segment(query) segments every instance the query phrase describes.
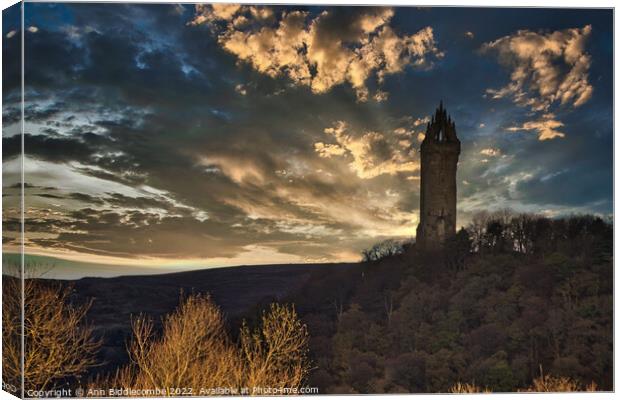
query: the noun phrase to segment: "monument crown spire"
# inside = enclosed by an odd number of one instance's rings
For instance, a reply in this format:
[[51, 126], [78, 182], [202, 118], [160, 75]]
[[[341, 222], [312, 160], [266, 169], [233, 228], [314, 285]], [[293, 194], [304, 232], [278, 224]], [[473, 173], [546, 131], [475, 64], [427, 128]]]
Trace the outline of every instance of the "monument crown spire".
[[440, 102], [439, 106], [436, 110], [430, 121], [427, 125], [427, 129], [425, 139], [444, 142], [457, 142], [459, 141], [456, 135], [456, 129], [455, 124], [450, 115], [448, 115], [447, 111], [443, 106], [443, 102]]

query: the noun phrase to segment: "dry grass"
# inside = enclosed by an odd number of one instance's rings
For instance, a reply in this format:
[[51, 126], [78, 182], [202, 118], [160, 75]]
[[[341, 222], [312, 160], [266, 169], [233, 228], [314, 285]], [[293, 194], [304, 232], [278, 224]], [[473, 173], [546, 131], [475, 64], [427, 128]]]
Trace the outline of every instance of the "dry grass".
[[556, 377], [549, 375], [545, 375], [538, 378], [535, 378], [532, 385], [523, 391], [532, 392], [574, 392], [583, 390], [578, 382], [572, 379], [565, 377]]
[[[178, 309], [164, 319], [161, 337], [154, 337], [152, 320], [142, 317], [133, 321], [133, 340], [128, 348], [131, 363], [117, 371], [113, 376], [100, 378], [91, 384], [91, 388], [121, 388], [139, 390], [165, 389], [167, 395], [201, 394], [200, 389], [231, 388], [276, 387], [301, 387], [308, 371], [307, 352], [307, 333], [305, 325], [301, 324], [293, 308], [273, 304], [268, 312], [264, 313], [259, 327], [252, 331], [244, 324], [240, 333], [239, 345], [233, 342], [226, 333], [222, 314], [207, 296], [190, 296]], [[174, 388], [186, 388], [183, 392], [175, 392]]]
[[[69, 302], [71, 288], [64, 288], [59, 285], [45, 284], [33, 279], [25, 279], [24, 284], [24, 360], [23, 369], [25, 389], [47, 390], [54, 387], [59, 380], [72, 377], [79, 377], [90, 367], [96, 364], [95, 355], [101, 343], [93, 338], [92, 329], [83, 324], [84, 317], [91, 304], [74, 305]], [[21, 284], [19, 279], [7, 276], [3, 277], [3, 302], [2, 306], [3, 318], [3, 377], [5, 381], [17, 387], [21, 386], [20, 377], [22, 372], [21, 359]]]
[[491, 390], [487, 388], [481, 388], [473, 384], [457, 382], [449, 389], [449, 393], [459, 394], [472, 393], [491, 393]]
[[[597, 385], [594, 381], [585, 386], [582, 385], [577, 381], [573, 379], [565, 377], [558, 377], [550, 375], [542, 375], [542, 372], [540, 377], [534, 379], [532, 385], [524, 389], [518, 389], [517, 392], [536, 392], [540, 393], [545, 392], [553, 392], [557, 393], [562, 392], [593, 392], [597, 391]], [[457, 382], [449, 389], [449, 393], [491, 393], [491, 390], [487, 388], [482, 389], [479, 387], [473, 384]]]
[[543, 373], [543, 369], [540, 365], [540, 376], [534, 379], [531, 386], [523, 390], [518, 390], [525, 392], [582, 392], [584, 391], [593, 392], [597, 390], [597, 385], [594, 381], [585, 386], [581, 385], [579, 381], [567, 377], [555, 376]]
[[590, 384], [586, 385], [585, 390], [585, 391], [590, 392], [594, 392], [598, 391], [598, 386], [593, 380]]

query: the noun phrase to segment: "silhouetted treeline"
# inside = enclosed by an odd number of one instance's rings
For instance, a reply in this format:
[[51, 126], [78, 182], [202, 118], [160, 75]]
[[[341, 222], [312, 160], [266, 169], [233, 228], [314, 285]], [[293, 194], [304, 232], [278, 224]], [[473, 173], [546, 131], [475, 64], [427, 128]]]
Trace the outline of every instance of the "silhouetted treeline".
[[393, 239], [389, 239], [375, 244], [369, 248], [362, 251], [362, 261], [367, 262], [378, 261], [387, 257], [395, 256], [404, 253], [409, 243], [402, 243]]
[[432, 253], [417, 251], [414, 245], [406, 244], [395, 250], [391, 248], [381, 257], [368, 257], [358, 270], [326, 275], [317, 272], [301, 293], [292, 298], [309, 329], [311, 356], [315, 367], [308, 383], [320, 387], [322, 393], [446, 392], [457, 382], [468, 382], [497, 391], [511, 391], [531, 385], [540, 372], [574, 379], [584, 384], [597, 382], [599, 390], [612, 390], [612, 308], [613, 228], [611, 223], [594, 216], [579, 216], [555, 219], [505, 212], [477, 215], [470, 224], [447, 243], [444, 250]]
[[606, 222], [602, 219], [591, 215], [554, 219], [528, 214], [513, 214], [508, 210], [495, 213], [481, 213], [476, 215], [467, 229], [471, 242], [473, 252], [507, 252], [514, 251], [525, 254], [541, 254], [558, 251], [573, 255], [582, 254], [586, 255], [594, 252], [611, 254], [613, 242], [605, 239], [612, 239], [613, 232], [611, 224]]

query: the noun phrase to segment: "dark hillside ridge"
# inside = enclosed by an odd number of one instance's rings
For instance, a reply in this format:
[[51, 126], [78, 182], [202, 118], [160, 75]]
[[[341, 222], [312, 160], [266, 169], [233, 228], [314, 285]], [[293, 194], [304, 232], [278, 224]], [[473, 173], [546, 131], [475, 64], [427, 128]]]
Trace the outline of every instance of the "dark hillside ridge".
[[337, 271], [352, 270], [358, 267], [359, 263], [335, 263], [333, 264], [291, 264], [246, 266], [217, 268], [157, 275], [124, 276], [112, 278], [85, 278], [75, 281], [62, 281], [74, 288], [75, 300], [79, 302], [93, 300], [92, 306], [87, 316], [88, 320], [93, 326], [97, 335], [103, 337], [104, 343], [100, 353], [101, 360], [107, 362], [100, 371], [106, 371], [127, 361], [126, 344], [130, 337], [132, 316], [143, 314], [151, 316], [157, 324], [163, 315], [172, 311], [178, 306], [181, 294], [208, 293], [226, 316], [231, 326], [263, 304], [290, 296], [301, 289], [313, 274], [329, 275]]
[[310, 339], [310, 356], [316, 367], [310, 374], [309, 385], [318, 387], [321, 394], [382, 393], [446, 393], [457, 382], [471, 382], [496, 392], [510, 392], [529, 387], [541, 372], [577, 381], [583, 387], [594, 382], [599, 390], [613, 391], [613, 224], [592, 216], [575, 216], [557, 219], [522, 214], [509, 216], [504, 213], [479, 218], [466, 230], [461, 231], [440, 251], [419, 251], [413, 247], [404, 252], [363, 264], [356, 270], [333, 276], [314, 276], [297, 296], [293, 296], [287, 301], [294, 303], [308, 327]]

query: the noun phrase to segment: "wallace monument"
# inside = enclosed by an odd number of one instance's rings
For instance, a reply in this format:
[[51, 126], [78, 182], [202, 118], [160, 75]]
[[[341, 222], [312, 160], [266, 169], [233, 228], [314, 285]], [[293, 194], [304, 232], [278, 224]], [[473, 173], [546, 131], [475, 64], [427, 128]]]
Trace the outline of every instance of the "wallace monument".
[[456, 134], [455, 124], [448, 115], [441, 102], [439, 107], [428, 124], [425, 137], [421, 146], [420, 214], [416, 240], [418, 248], [425, 249], [432, 249], [441, 246], [445, 240], [456, 233], [456, 195], [457, 191], [456, 180], [457, 165], [460, 152], [460, 142]]

